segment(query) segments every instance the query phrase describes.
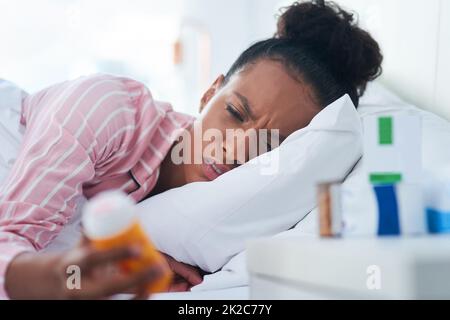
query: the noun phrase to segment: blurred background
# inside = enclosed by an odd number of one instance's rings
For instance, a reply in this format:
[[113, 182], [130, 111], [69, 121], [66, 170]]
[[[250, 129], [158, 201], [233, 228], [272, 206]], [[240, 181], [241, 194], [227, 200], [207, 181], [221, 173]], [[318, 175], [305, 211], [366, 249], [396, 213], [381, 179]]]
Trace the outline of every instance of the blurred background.
[[[252, 42], [260, 38], [271, 36], [275, 27], [275, 12], [285, 1], [257, 0], [41, 0], [0, 0], [0, 36], [3, 44], [0, 54], [0, 77], [15, 82], [31, 93], [57, 82], [75, 78], [82, 75], [100, 72], [123, 75], [137, 79], [148, 85], [156, 98], [171, 102], [177, 110], [196, 115], [201, 94], [218, 75], [225, 72], [241, 52]], [[255, 8], [268, 13], [264, 20], [270, 22], [263, 29], [258, 28]]]
[[[276, 23], [276, 15], [281, 7], [291, 4], [294, 0], [0, 0], [0, 35], [2, 43], [0, 54], [0, 78], [11, 80], [32, 93], [54, 83], [97, 72], [128, 76], [144, 82], [151, 90], [157, 99], [171, 102], [177, 110], [196, 115], [201, 94], [219, 74], [225, 73], [240, 53], [253, 42], [273, 35]], [[358, 11], [362, 26], [368, 29], [381, 44], [386, 57], [383, 81], [401, 96], [408, 97], [425, 108], [450, 117], [450, 111], [439, 111], [439, 101], [450, 99], [450, 92], [446, 87], [448, 73], [441, 70], [448, 70], [448, 47], [439, 46], [439, 38], [444, 39], [450, 37], [450, 0], [337, 0], [342, 6]], [[399, 65], [399, 61], [408, 66], [411, 74], [404, 74], [405, 66]], [[411, 43], [418, 43], [411, 55]]]

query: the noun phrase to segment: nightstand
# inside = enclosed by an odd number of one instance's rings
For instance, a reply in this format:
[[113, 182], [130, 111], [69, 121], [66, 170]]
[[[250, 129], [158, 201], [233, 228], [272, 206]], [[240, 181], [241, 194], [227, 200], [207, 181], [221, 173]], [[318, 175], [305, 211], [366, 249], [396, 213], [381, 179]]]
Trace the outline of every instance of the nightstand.
[[421, 238], [381, 238], [367, 239], [363, 238], [345, 239], [274, 239], [254, 241], [249, 245], [247, 262], [250, 275], [250, 297], [257, 300], [276, 299], [443, 299], [450, 299], [450, 236], [429, 236]]

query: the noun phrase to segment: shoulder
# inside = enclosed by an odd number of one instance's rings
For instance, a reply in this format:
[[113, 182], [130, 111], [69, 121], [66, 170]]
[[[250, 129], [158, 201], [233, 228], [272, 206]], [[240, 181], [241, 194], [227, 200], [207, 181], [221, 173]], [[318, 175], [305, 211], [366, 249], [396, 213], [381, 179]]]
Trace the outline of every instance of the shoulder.
[[82, 77], [68, 83], [70, 85], [75, 85], [79, 91], [79, 94], [93, 94], [117, 92], [122, 92], [127, 94], [128, 98], [133, 98], [139, 95], [143, 91], [148, 91], [144, 84], [136, 80], [128, 78], [122, 77], [106, 74], [95, 74], [88, 76]]
[[64, 118], [69, 114], [77, 113], [86, 116], [88, 121], [91, 116], [102, 117], [106, 117], [112, 113], [117, 112], [117, 110], [126, 108], [135, 110], [140, 108], [141, 102], [145, 96], [145, 100], [153, 100], [149, 91], [144, 84], [138, 81], [128, 78], [105, 74], [93, 74], [95, 75], [86, 76], [64, 83], [59, 89], [58, 95], [61, 101], [60, 106], [63, 105], [64, 112], [59, 115]]

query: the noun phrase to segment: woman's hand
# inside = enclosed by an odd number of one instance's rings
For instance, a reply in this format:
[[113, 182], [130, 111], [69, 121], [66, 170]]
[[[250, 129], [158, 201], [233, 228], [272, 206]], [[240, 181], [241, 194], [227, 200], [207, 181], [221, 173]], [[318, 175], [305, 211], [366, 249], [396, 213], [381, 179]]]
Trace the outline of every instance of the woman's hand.
[[[139, 250], [135, 248], [124, 248], [105, 251], [98, 251], [86, 244], [62, 254], [37, 254], [25, 253], [18, 256], [10, 263], [5, 278], [5, 287], [10, 299], [87, 299], [104, 299], [125, 292], [133, 292], [138, 298], [147, 298], [146, 285], [159, 277], [161, 273], [160, 267], [152, 267], [139, 273], [127, 275], [117, 272], [107, 272], [111, 267], [121, 261], [139, 256]], [[71, 265], [80, 271], [80, 288], [72, 288], [68, 284], [68, 280], [74, 272], [70, 270]]]
[[171, 286], [169, 290], [171, 292], [185, 292], [190, 290], [194, 286], [199, 285], [203, 281], [202, 272], [200, 269], [194, 267], [177, 261], [169, 256], [164, 254], [164, 258], [165, 257], [171, 269], [174, 274], [174, 279]]

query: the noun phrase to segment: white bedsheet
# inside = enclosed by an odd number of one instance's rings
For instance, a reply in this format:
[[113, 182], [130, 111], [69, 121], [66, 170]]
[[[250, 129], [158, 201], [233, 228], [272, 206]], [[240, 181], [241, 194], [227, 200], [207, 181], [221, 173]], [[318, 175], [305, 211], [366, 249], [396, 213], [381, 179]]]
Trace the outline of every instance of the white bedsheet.
[[[250, 293], [249, 287], [245, 286], [241, 287], [231, 288], [219, 290], [202, 291], [194, 292], [179, 292], [156, 294], [151, 296], [149, 300], [250, 300]], [[133, 298], [133, 296], [128, 294], [122, 295], [117, 295], [112, 298], [112, 300], [129, 300]]]
[[220, 290], [202, 291], [191, 292], [179, 293], [167, 293], [154, 295], [150, 300], [249, 300], [249, 287], [239, 287], [237, 288], [233, 288]]

